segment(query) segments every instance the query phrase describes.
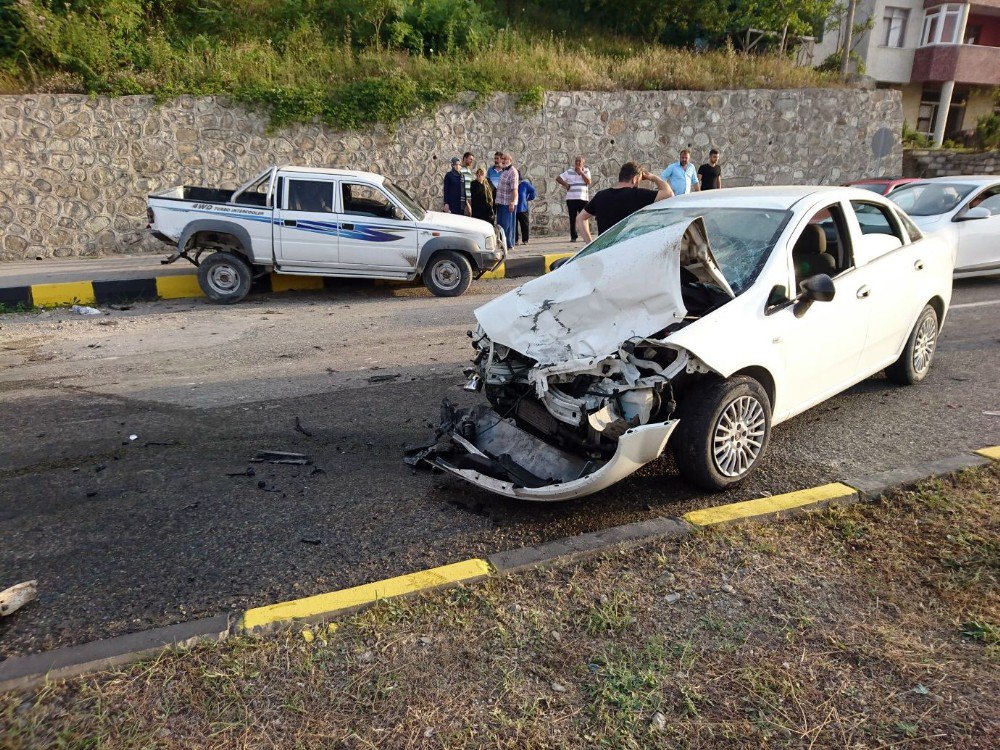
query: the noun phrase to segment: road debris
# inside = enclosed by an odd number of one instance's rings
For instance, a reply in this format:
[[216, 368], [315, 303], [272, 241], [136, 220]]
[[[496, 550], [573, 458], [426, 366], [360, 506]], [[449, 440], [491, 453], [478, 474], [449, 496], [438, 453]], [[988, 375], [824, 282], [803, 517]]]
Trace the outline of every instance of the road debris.
[[3, 591], [0, 591], [0, 617], [10, 615], [37, 597], [37, 580], [29, 580], [15, 585]]
[[312, 433], [303, 428], [300, 421], [300, 417], [296, 416], [294, 430], [308, 437], [313, 437]]
[[300, 537], [300, 542], [311, 545], [318, 545], [322, 544], [322, 540], [317, 537]]
[[296, 465], [310, 465], [312, 462], [308, 455], [292, 452], [264, 450], [266, 451], [259, 451], [255, 457], [249, 460], [252, 463], [263, 463]]
[[71, 308], [71, 312], [81, 315], [87, 316], [102, 315], [103, 313], [98, 309], [93, 307], [78, 305], [73, 305]]
[[225, 476], [230, 477], [254, 477], [256, 473], [253, 467], [249, 467], [245, 470], [240, 472], [226, 473]]
[[398, 374], [374, 375], [367, 378], [367, 382], [371, 383], [388, 382], [393, 381], [401, 377], [401, 374], [397, 373]]

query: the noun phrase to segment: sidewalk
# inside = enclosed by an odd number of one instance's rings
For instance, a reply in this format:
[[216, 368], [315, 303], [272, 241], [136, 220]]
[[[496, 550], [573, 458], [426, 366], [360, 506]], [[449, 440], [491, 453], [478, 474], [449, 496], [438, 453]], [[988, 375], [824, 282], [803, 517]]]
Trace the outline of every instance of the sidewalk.
[[[0, 263], [0, 306], [39, 306], [77, 303], [86, 304], [103, 304], [125, 300], [202, 296], [196, 277], [196, 268], [182, 258], [169, 266], [160, 263], [169, 253], [165, 245], [163, 253], [143, 255], [121, 255], [92, 258], [48, 258], [43, 260]], [[498, 278], [540, 275], [548, 271], [553, 261], [582, 247], [580, 243], [574, 244], [564, 237], [535, 239], [529, 246], [514, 247], [509, 253], [505, 264], [487, 278]], [[274, 292], [324, 288], [324, 277], [273, 275], [264, 284], [255, 286], [255, 291]]]

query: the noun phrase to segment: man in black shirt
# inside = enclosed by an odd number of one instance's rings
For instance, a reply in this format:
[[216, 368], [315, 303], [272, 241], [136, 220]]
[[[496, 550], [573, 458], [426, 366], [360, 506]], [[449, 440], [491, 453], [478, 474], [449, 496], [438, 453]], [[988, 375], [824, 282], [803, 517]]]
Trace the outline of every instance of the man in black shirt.
[[[596, 218], [599, 235], [623, 219], [642, 208], [651, 204], [674, 196], [674, 192], [666, 182], [658, 176], [644, 171], [636, 162], [627, 162], [620, 168], [618, 185], [599, 191], [577, 215], [577, 225], [579, 233], [587, 244], [593, 239], [589, 225], [589, 218]], [[656, 190], [639, 188], [638, 184], [643, 181], [650, 181], [656, 186]]]
[[721, 167], [718, 163], [719, 157], [719, 151], [713, 148], [709, 153], [709, 162], [701, 166], [698, 171], [698, 176], [701, 190], [718, 189], [722, 187], [721, 178]]

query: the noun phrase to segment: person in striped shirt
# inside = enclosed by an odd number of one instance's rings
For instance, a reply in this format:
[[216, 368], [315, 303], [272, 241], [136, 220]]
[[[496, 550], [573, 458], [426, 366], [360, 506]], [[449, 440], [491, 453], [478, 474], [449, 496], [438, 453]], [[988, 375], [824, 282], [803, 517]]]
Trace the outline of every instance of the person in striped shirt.
[[475, 171], [473, 167], [474, 161], [474, 155], [468, 151], [463, 154], [462, 158], [460, 171], [464, 181], [464, 188], [465, 216], [472, 216], [471, 207], [471, 185], [475, 178]]

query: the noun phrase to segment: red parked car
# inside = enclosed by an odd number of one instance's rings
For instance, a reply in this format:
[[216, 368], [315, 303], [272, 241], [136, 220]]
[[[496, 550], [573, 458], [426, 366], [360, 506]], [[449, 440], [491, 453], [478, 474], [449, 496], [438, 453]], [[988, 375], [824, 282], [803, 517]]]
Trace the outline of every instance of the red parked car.
[[851, 186], [866, 189], [881, 195], [887, 195], [898, 186], [912, 182], [918, 181], [917, 178], [871, 178], [848, 183], [844, 186]]

